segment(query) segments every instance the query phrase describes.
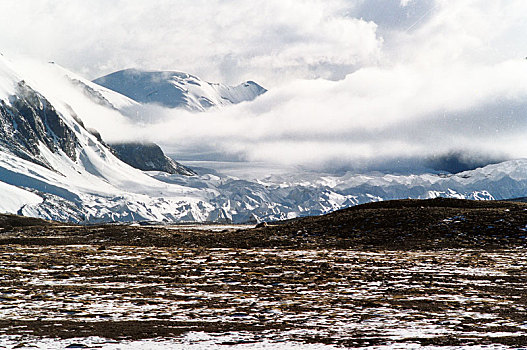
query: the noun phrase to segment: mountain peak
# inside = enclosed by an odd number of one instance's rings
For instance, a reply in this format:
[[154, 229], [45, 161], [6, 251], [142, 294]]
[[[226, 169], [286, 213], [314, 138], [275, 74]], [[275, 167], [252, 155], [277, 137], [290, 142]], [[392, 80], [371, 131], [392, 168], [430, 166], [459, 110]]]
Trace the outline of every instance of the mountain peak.
[[253, 81], [248, 81], [235, 86], [230, 86], [219, 83], [209, 83], [191, 74], [175, 71], [150, 71], [131, 68], [118, 71], [96, 79], [93, 82], [126, 96], [140, 103], [152, 103], [171, 108], [182, 108], [193, 111], [203, 111], [209, 108], [235, 104], [245, 101], [251, 101], [268, 90]]

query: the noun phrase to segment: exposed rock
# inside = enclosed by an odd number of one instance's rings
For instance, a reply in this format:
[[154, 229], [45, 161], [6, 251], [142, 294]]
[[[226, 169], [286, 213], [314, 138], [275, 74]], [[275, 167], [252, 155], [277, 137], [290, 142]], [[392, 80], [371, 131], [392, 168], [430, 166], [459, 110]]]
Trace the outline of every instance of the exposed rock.
[[127, 143], [111, 144], [110, 146], [115, 152], [116, 156], [126, 163], [135, 168], [145, 171], [161, 171], [172, 174], [179, 174], [187, 176], [192, 176], [197, 174], [194, 171], [180, 164], [166, 156], [158, 145], [151, 143], [139, 143], [133, 142], [131, 143]]
[[77, 159], [77, 151], [78, 141], [74, 133], [64, 122], [61, 117], [49, 101], [22, 81], [16, 86], [16, 94], [10, 97], [9, 104], [4, 101], [0, 101], [0, 147], [24, 159], [51, 169], [50, 165], [41, 155], [39, 143], [43, 144], [54, 153], [61, 151], [74, 161]]

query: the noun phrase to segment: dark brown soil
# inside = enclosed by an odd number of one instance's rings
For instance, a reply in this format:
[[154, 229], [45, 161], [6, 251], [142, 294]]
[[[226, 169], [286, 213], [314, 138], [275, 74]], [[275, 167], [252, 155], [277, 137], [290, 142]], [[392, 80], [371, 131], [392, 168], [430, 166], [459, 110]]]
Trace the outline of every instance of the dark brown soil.
[[96, 336], [118, 340], [128, 340], [162, 338], [177, 339], [192, 331], [216, 335], [244, 333], [244, 341], [283, 341], [312, 342], [351, 346], [409, 343], [444, 345], [495, 344], [522, 346], [527, 344], [525, 322], [527, 315], [527, 249], [505, 250], [387, 251], [253, 249], [168, 248], [116, 246], [100, 250], [97, 246], [5, 246], [0, 246], [0, 340], [3, 335], [26, 337], [73, 338]]
[[121, 225], [81, 226], [73, 225], [67, 226], [40, 220], [10, 216], [0, 216], [0, 244], [59, 245], [82, 244], [148, 246], [248, 248], [279, 248], [316, 249], [324, 248], [357, 249], [403, 249], [486, 248], [490, 249], [523, 246], [527, 245], [527, 203], [488, 201], [475, 201], [448, 199], [404, 200], [372, 203], [341, 210], [324, 216], [303, 218], [286, 222], [272, 223], [251, 229], [229, 229], [219, 232], [188, 229], [184, 226], [168, 228], [162, 226], [148, 227]]
[[226, 229], [220, 232], [197, 230], [187, 226], [167, 227], [147, 227], [123, 225], [78, 226], [5, 215], [0, 216], [0, 336], [59, 338], [63, 339], [94, 336], [120, 340], [164, 338], [177, 339], [192, 331], [214, 334], [243, 334], [243, 341], [292, 341], [350, 346], [409, 344], [457, 346], [495, 344], [527, 346], [527, 238], [527, 204], [510, 202], [482, 202], [436, 199], [423, 201], [409, 200], [375, 203], [354, 207], [327, 215], [264, 225], [251, 229]]

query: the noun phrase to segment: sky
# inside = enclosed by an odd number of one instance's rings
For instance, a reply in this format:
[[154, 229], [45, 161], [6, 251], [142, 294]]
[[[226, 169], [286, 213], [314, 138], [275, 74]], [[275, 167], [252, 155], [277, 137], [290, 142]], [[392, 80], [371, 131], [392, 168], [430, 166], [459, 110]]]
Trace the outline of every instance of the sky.
[[30, 57], [43, 62], [52, 60], [90, 80], [120, 69], [133, 67], [146, 69], [177, 70], [197, 75], [205, 80], [233, 84], [252, 79], [270, 91], [253, 102], [199, 115], [154, 107], [143, 112], [157, 115], [156, 121], [146, 125], [129, 124], [121, 128], [92, 116], [85, 116], [108, 140], [142, 138], [161, 143], [166, 150], [185, 157], [201, 154], [221, 154], [222, 158], [274, 162], [318, 168], [361, 169], [413, 165], [454, 154], [475, 162], [527, 157], [527, 107], [527, 21], [527, 2], [519, 0], [176, 0], [81, 1], [77, 0], [4, 0], [0, 17], [0, 51], [11, 57]]

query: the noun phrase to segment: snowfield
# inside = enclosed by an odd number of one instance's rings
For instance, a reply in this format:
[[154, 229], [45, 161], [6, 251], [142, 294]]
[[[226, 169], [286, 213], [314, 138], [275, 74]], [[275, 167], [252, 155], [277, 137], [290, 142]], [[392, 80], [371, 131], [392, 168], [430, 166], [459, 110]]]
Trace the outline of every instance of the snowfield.
[[23, 207], [27, 205], [37, 205], [42, 203], [43, 199], [37, 195], [28, 191], [22, 189], [18, 187], [7, 184], [3, 182], [0, 182], [0, 191], [1, 195], [0, 208], [0, 212], [7, 213], [14, 213], [19, 211]]

